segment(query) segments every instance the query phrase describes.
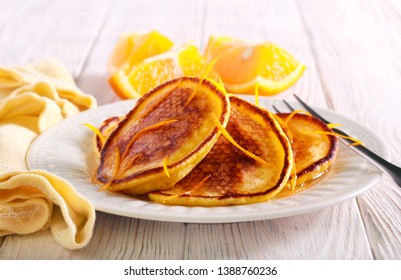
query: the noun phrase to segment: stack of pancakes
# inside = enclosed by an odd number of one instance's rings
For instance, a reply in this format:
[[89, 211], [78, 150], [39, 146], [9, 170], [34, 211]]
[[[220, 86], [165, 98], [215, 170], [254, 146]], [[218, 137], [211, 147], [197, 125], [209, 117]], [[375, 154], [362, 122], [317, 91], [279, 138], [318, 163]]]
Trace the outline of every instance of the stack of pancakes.
[[275, 115], [238, 97], [227, 94], [221, 86], [206, 79], [183, 77], [168, 82], [156, 88], [139, 99], [134, 108], [125, 117], [115, 117], [105, 120], [99, 130], [105, 140], [95, 136], [95, 149], [99, 158], [99, 164], [93, 175], [93, 181], [104, 189], [123, 192], [134, 195], [147, 194], [151, 200], [162, 203], [180, 205], [214, 206], [243, 204], [267, 201], [272, 198], [292, 194], [304, 188], [326, 172], [335, 158], [338, 148], [338, 139], [330, 134], [317, 132], [331, 132], [330, 128], [314, 117], [301, 113]]

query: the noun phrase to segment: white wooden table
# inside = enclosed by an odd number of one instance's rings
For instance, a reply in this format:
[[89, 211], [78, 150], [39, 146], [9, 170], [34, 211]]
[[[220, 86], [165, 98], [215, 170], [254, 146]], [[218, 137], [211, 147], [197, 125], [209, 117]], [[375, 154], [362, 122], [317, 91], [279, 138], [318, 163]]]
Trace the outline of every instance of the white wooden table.
[[[0, 0], [0, 64], [21, 65], [44, 58], [56, 57], [70, 70], [82, 90], [95, 96], [100, 105], [118, 100], [107, 83], [106, 62], [119, 34], [125, 31], [141, 31], [158, 30], [179, 44], [191, 40], [203, 50], [210, 35], [226, 35], [257, 41], [273, 41], [284, 47], [307, 65], [307, 71], [295, 86], [276, 97], [290, 99], [293, 92], [299, 93], [311, 104], [336, 111], [360, 122], [379, 133], [390, 149], [393, 162], [401, 166], [401, 1], [389, 0], [319, 1], [315, 0], [251, 1], [241, 0], [207, 1], [119, 0], [63, 1], [41, 0], [36, 1]], [[65, 250], [55, 242], [49, 230], [26, 236], [11, 236], [0, 239], [0, 259], [401, 259], [401, 189], [384, 176], [373, 188], [354, 199], [311, 213], [271, 220], [225, 224], [192, 224], [150, 221], [123, 217], [98, 212], [93, 238], [86, 248], [76, 251]]]

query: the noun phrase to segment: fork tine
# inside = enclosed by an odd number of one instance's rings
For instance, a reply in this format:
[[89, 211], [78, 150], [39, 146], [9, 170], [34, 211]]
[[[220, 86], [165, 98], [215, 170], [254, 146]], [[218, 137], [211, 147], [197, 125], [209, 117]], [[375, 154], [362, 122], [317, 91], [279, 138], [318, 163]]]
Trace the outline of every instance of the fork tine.
[[[302, 100], [295, 94], [293, 94], [294, 96], [310, 114], [319, 119], [326, 124], [328, 124], [331, 122], [329, 121], [323, 117], [318, 113]], [[336, 128], [332, 128], [333, 131], [338, 134], [341, 135], [348, 137], [350, 136], [346, 133]], [[341, 138], [339, 139], [348, 143], [352, 143], [353, 141], [346, 139]]]
[[286, 100], [282, 100], [291, 111], [295, 111], [295, 108], [290, 105]]
[[272, 106], [273, 108], [276, 112], [277, 113], [281, 113], [281, 111], [274, 105]]
[[309, 113], [318, 118], [322, 121], [326, 123], [326, 124], [330, 123], [329, 121], [325, 119], [313, 109], [302, 100], [295, 94], [293, 94], [294, 96], [302, 105]]

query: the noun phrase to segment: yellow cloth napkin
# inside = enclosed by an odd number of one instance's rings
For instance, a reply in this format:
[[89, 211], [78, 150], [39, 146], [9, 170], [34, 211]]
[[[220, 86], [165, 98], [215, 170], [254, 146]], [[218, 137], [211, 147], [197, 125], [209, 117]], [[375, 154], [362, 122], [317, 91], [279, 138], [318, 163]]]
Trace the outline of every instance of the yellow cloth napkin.
[[86, 246], [92, 235], [95, 219], [95, 211], [91, 203], [79, 195], [70, 183], [46, 171], [35, 170], [27, 171], [25, 163], [25, 155], [32, 141], [47, 128], [68, 117], [76, 114], [83, 110], [96, 106], [96, 100], [91, 96], [84, 93], [77, 88], [72, 77], [60, 63], [54, 60], [48, 60], [22, 67], [0, 67], [0, 236], [11, 234], [27, 234], [50, 228], [55, 239], [64, 247], [70, 249], [78, 249]]

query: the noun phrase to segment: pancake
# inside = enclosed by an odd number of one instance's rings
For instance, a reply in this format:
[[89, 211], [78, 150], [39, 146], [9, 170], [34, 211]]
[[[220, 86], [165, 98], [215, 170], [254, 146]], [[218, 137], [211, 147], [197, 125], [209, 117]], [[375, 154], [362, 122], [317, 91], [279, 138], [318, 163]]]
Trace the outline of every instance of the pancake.
[[286, 185], [292, 169], [293, 156], [289, 141], [278, 123], [270, 112], [253, 105], [244, 100], [234, 96], [230, 96], [231, 111], [230, 118], [226, 127], [227, 131], [242, 148], [256, 156], [259, 160], [251, 157], [229, 141], [225, 135], [221, 135], [216, 143], [204, 159], [184, 178], [169, 189], [153, 192], [149, 194], [150, 199], [157, 202], [168, 204], [196, 206], [216, 206], [244, 204], [266, 201], [274, 197]]
[[[294, 155], [296, 179], [295, 190], [292, 189], [291, 183], [288, 184], [278, 196], [280, 197], [290, 195], [305, 189], [311, 186], [319, 180], [316, 180], [326, 173], [336, 157], [338, 150], [339, 142], [336, 136], [324, 134], [325, 132], [332, 133], [333, 131], [324, 123], [318, 119], [310, 115], [300, 113], [296, 113], [291, 117], [287, 123], [287, 128], [290, 132], [291, 145]], [[276, 115], [285, 121], [290, 114], [285, 113], [278, 114]], [[290, 182], [293, 177], [291, 177]]]
[[[123, 118], [124, 117], [113, 116], [103, 121], [100, 127], [99, 126], [99, 131], [105, 140], [106, 139], [107, 139], [113, 131], [118, 125], [119, 123]], [[101, 157], [100, 156], [101, 149], [102, 149], [104, 144], [100, 138], [98, 134], [94, 134], [94, 148], [97, 158]]]
[[220, 132], [213, 122], [215, 117], [225, 127], [230, 114], [230, 104], [227, 96], [211, 82], [197, 78], [182, 77], [162, 84], [139, 99], [135, 106], [118, 124], [107, 139], [100, 153], [100, 163], [92, 178], [94, 182], [103, 188], [115, 191], [121, 191], [131, 194], [144, 194], [152, 191], [165, 189], [169, 188], [186, 176], [209, 152], [220, 136]]

